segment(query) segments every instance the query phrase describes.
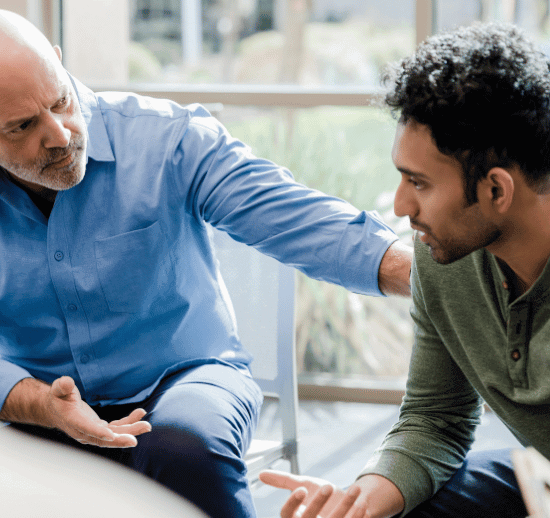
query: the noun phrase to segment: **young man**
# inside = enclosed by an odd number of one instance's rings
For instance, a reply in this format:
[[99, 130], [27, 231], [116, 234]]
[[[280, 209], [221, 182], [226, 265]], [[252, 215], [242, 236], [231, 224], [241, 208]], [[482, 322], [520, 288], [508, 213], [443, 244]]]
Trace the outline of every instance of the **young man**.
[[401, 114], [391, 157], [402, 178], [395, 199], [395, 214], [409, 217], [412, 228], [417, 231], [412, 279], [415, 338], [407, 386], [399, 419], [356, 482], [344, 493], [316, 480], [295, 478], [275, 473], [263, 473], [264, 482], [294, 490], [280, 516], [325, 517], [389, 517], [394, 515], [420, 517], [523, 517], [527, 514], [512, 469], [509, 451], [469, 452], [484, 400], [524, 445], [531, 445], [550, 459], [550, 213], [550, 77], [548, 60], [516, 27], [490, 24], [472, 26], [430, 38], [385, 78], [392, 87], [385, 100]]
[[311, 275], [363, 293], [408, 293], [411, 254], [375, 213], [361, 212], [348, 204], [297, 184], [287, 170], [254, 156], [244, 144], [230, 137], [220, 123], [198, 104], [185, 108], [174, 103], [127, 94], [95, 94], [69, 75], [61, 64], [61, 52], [27, 21], [9, 12], [0, 11], [0, 333], [0, 419], [35, 434], [74, 444], [78, 443], [144, 473], [203, 507], [210, 516], [253, 517], [255, 513], [243, 459], [256, 425], [262, 396], [248, 369], [251, 359], [240, 343], [230, 303], [225, 294], [205, 221], [262, 251]]

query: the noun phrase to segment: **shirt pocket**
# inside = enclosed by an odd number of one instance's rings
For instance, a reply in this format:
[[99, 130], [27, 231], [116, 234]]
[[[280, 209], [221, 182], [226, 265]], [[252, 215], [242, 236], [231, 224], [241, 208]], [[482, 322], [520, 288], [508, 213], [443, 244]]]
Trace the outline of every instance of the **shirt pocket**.
[[109, 309], [114, 312], [135, 313], [147, 310], [158, 296], [160, 287], [168, 285], [172, 279], [172, 267], [167, 240], [158, 221], [147, 227], [95, 241], [95, 255], [100, 284]]

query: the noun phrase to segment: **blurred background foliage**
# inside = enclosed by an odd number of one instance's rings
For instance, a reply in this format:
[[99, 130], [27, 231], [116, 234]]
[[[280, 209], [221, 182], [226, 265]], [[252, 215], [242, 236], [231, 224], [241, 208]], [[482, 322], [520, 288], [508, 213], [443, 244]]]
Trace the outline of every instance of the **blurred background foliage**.
[[[311, 22], [304, 25], [299, 69], [296, 77], [282, 81], [310, 85], [374, 85], [378, 82], [380, 70], [387, 63], [395, 60], [409, 52], [414, 38], [413, 28], [399, 24], [390, 28], [379, 26], [363, 18], [351, 18], [340, 23], [322, 22]], [[131, 42], [129, 61], [130, 80], [139, 82], [150, 81], [197, 83], [223, 82], [257, 84], [273, 84], [281, 81], [287, 51], [285, 34], [275, 30], [264, 30], [240, 39], [229, 52], [205, 54], [195, 66], [186, 65], [181, 60], [181, 46], [178, 42], [156, 37]]]

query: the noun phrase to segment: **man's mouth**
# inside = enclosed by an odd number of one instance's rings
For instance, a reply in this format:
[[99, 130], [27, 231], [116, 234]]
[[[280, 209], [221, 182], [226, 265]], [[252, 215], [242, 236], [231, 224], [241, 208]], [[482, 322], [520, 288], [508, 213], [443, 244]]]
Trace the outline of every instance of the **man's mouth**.
[[73, 152], [53, 162], [50, 162], [44, 169], [54, 168], [55, 169], [60, 169], [69, 166], [75, 159], [76, 154], [77, 153]]
[[429, 238], [429, 234], [424, 230], [421, 230], [421, 229], [418, 225], [411, 222], [410, 227], [415, 231], [419, 238], [423, 243], [427, 244]]

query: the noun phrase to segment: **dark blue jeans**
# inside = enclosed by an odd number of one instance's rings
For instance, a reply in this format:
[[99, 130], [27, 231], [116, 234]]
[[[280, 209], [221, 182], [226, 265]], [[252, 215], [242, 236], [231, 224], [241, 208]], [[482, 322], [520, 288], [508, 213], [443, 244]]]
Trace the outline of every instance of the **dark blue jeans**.
[[112, 449], [81, 445], [58, 431], [24, 425], [11, 425], [21, 430], [96, 453], [132, 468], [156, 480], [197, 505], [213, 518], [254, 518], [256, 514], [246, 475], [246, 466], [242, 458], [247, 449], [256, 428], [263, 395], [255, 382], [242, 371], [226, 365], [210, 364], [189, 369], [167, 377], [147, 400], [139, 404], [119, 405], [95, 409], [101, 418], [109, 421], [126, 416], [135, 408], [142, 407], [148, 412], [145, 419], [152, 423], [152, 431], [138, 437], [138, 446], [127, 449]]
[[498, 450], [474, 451], [469, 453], [463, 465], [443, 487], [430, 500], [423, 503], [408, 514], [406, 518], [468, 518], [472, 517], [487, 518], [526, 518], [527, 512], [514, 473], [510, 449]]

